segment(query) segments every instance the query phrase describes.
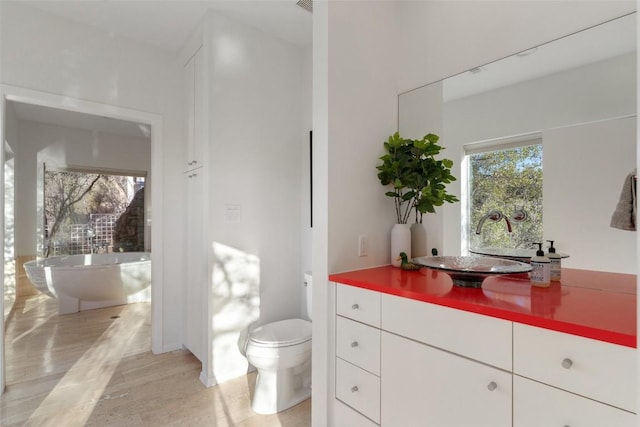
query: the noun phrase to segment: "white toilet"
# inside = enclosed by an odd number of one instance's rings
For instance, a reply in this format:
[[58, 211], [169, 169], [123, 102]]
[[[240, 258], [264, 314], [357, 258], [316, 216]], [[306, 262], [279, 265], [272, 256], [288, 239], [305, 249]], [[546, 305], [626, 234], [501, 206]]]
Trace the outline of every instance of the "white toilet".
[[[271, 414], [285, 410], [310, 397], [311, 389], [311, 322], [303, 319], [288, 319], [270, 323], [256, 328], [241, 336], [238, 344], [241, 352], [258, 371], [252, 403], [252, 409], [258, 414]], [[307, 312], [311, 319], [311, 298], [312, 280], [311, 273], [305, 273]]]

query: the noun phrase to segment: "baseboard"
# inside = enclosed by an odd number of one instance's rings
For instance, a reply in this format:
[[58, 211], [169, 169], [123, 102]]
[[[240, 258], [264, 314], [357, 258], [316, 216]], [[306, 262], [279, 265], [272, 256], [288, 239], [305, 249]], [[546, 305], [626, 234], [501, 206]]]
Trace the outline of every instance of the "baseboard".
[[179, 343], [175, 343], [173, 344], [165, 345], [161, 347], [158, 352], [156, 349], [152, 348], [152, 352], [155, 354], [160, 354], [174, 351], [183, 349], [183, 348]]
[[208, 377], [204, 371], [204, 369], [201, 373], [199, 378], [202, 383], [208, 388], [216, 385], [218, 383], [217, 382], [214, 377]]

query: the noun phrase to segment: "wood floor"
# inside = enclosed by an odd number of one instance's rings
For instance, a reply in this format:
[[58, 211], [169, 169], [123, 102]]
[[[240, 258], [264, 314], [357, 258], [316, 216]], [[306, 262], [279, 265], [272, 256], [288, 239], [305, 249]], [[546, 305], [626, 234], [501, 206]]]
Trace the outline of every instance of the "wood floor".
[[0, 398], [0, 425], [5, 426], [190, 426], [301, 427], [310, 426], [311, 406], [308, 400], [284, 412], [268, 416], [256, 414], [249, 408], [255, 373], [207, 389], [199, 381], [200, 363], [189, 351], [178, 351], [157, 355], [150, 353], [150, 305], [146, 302], [58, 316], [56, 301], [43, 295], [18, 299], [5, 327], [7, 388]]

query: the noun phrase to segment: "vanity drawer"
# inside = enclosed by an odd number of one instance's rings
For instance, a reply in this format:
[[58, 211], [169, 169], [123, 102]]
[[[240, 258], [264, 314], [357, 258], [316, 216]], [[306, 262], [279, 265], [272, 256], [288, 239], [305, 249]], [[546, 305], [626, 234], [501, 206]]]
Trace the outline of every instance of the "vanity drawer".
[[514, 418], [514, 427], [567, 426], [601, 427], [603, 426], [632, 427], [636, 426], [636, 415], [632, 413], [583, 397], [515, 375], [513, 384], [514, 402], [513, 414]]
[[520, 324], [514, 324], [514, 373], [550, 385], [630, 411], [635, 412], [637, 399], [635, 384], [637, 378], [635, 349], [573, 335]]
[[378, 425], [369, 419], [338, 400], [336, 400], [334, 408], [335, 422], [333, 425], [337, 426], [360, 427], [377, 427]]
[[380, 378], [339, 358], [336, 358], [336, 398], [340, 400], [372, 420], [379, 424], [380, 422]]
[[378, 376], [380, 375], [380, 330], [352, 320], [337, 315], [336, 336], [336, 355], [341, 358], [357, 366]]
[[368, 324], [375, 327], [380, 327], [380, 293], [360, 288], [337, 283], [337, 287], [336, 310], [338, 315], [344, 316], [360, 322]]
[[512, 371], [512, 322], [504, 320], [410, 299], [384, 294], [382, 298], [382, 329], [439, 348], [509, 371]]

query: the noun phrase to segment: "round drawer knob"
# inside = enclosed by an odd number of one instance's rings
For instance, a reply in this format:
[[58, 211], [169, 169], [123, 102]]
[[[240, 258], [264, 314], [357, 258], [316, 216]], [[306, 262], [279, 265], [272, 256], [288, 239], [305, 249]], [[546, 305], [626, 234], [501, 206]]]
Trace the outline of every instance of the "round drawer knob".
[[359, 346], [357, 345], [359, 345], [357, 341], [355, 341], [351, 343], [351, 347], [354, 348]]
[[571, 359], [567, 358], [565, 358], [564, 360], [563, 358], [562, 364], [561, 362], [562, 367], [566, 369], [570, 369], [572, 367], [573, 363]]
[[355, 310], [359, 309], [359, 305], [357, 303], [352, 305], [352, 309]]
[[487, 385], [487, 389], [490, 391], [494, 391], [498, 387], [496, 382], [492, 381]]
[[351, 389], [351, 392], [356, 392], [358, 391], [358, 387], [357, 386], [353, 386]]

